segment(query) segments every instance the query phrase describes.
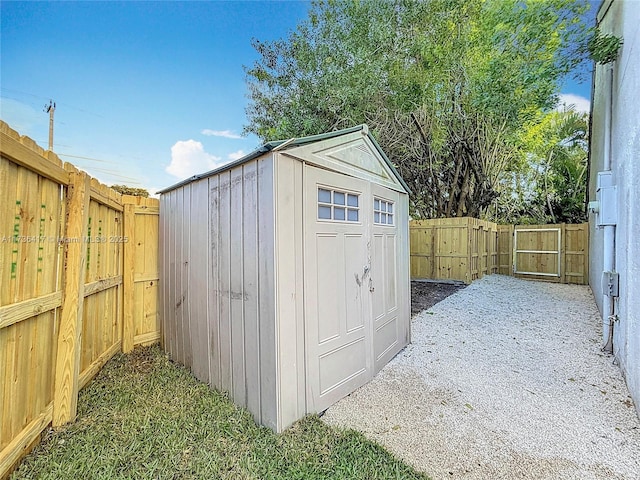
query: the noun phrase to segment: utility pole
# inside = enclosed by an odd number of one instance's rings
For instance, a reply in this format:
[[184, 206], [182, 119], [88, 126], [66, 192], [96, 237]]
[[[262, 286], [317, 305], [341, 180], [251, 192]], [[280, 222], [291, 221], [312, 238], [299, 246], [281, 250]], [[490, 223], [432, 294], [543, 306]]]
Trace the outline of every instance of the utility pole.
[[54, 114], [56, 106], [55, 102], [50, 100], [49, 104], [44, 106], [44, 111], [49, 114], [49, 131], [48, 150], [53, 151], [53, 141], [54, 119]]

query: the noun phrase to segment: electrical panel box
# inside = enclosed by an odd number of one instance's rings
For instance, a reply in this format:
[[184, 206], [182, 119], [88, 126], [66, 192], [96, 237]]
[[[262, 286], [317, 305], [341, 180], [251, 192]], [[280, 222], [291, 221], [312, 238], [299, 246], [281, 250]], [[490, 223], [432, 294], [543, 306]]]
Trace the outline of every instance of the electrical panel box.
[[617, 223], [617, 187], [613, 183], [611, 171], [604, 171], [598, 173], [596, 194], [596, 198], [598, 203], [597, 221], [596, 226], [600, 227], [605, 226], [615, 226]]
[[612, 297], [619, 297], [619, 275], [617, 272], [605, 271], [602, 276], [602, 287], [604, 295]]

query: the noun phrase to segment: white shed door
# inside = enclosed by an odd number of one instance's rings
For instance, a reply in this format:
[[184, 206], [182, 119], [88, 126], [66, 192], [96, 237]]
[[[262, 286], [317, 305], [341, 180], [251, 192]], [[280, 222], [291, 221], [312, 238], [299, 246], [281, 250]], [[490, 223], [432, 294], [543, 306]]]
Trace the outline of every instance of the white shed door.
[[400, 302], [403, 285], [399, 284], [398, 245], [398, 223], [400, 219], [398, 215], [399, 199], [399, 193], [372, 183], [371, 188], [373, 209], [371, 233], [371, 266], [370, 287], [372, 306], [374, 352], [375, 360], [375, 374], [390, 361], [406, 343], [405, 339], [408, 334], [406, 324], [398, 318], [400, 313], [405, 311], [401, 309]]
[[371, 212], [369, 182], [305, 165], [304, 173], [305, 227], [305, 318], [307, 389], [307, 411], [320, 412], [371, 379], [373, 368], [372, 336], [369, 287], [368, 228]]

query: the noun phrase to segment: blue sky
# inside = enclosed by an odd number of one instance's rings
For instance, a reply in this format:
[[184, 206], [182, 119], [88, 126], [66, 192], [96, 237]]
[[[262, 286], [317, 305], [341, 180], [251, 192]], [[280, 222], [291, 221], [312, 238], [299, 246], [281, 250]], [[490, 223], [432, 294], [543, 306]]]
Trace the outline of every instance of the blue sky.
[[[48, 116], [42, 109], [52, 99], [56, 102], [54, 140], [54, 149], [63, 160], [71, 162], [107, 184], [122, 183], [154, 191], [248, 153], [261, 143], [256, 136], [239, 137], [245, 123], [246, 89], [243, 65], [250, 66], [257, 56], [250, 43], [252, 38], [270, 40], [285, 37], [306, 15], [309, 3], [299, 1], [122, 2], [23, 2], [1, 1], [1, 28], [0, 117], [20, 133], [29, 136], [46, 148], [48, 140]], [[581, 108], [588, 108], [590, 85], [567, 82], [562, 92], [583, 97], [567, 99]]]

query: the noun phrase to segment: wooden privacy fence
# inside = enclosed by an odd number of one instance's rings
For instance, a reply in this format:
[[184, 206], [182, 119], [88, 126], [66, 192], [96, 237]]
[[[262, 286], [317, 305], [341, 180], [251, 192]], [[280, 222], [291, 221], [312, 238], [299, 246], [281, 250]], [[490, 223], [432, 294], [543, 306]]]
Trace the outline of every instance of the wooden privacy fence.
[[0, 121], [0, 478], [4, 477], [28, 450], [39, 441], [41, 432], [50, 424], [60, 425], [75, 418], [79, 391], [118, 350], [129, 351], [135, 344], [155, 342], [161, 337], [157, 304], [158, 278], [157, 257], [159, 205], [156, 199], [122, 196], [68, 163], [63, 164], [54, 153], [46, 152], [27, 137], [23, 137]]
[[527, 279], [576, 284], [588, 284], [588, 248], [589, 232], [588, 223], [578, 224], [521, 225], [499, 225], [499, 273]]
[[411, 277], [444, 280], [457, 280], [470, 283], [486, 274], [497, 273], [535, 280], [580, 284], [588, 284], [588, 224], [526, 225], [499, 225], [481, 220], [464, 217], [457, 218], [411, 221], [410, 226]]
[[411, 278], [418, 278], [462, 281], [469, 283], [487, 274], [497, 273], [498, 252], [497, 225], [491, 222], [467, 217], [410, 221], [410, 238]]

